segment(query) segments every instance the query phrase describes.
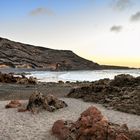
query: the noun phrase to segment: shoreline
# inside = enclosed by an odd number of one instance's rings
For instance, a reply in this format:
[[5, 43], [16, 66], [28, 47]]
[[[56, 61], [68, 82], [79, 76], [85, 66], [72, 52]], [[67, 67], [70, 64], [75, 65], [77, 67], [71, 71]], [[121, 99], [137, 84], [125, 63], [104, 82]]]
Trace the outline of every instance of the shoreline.
[[[31, 84], [27, 83], [23, 84], [17, 83], [0, 83], [0, 119], [1, 123], [0, 134], [0, 139], [8, 140], [11, 139], [16, 139], [23, 140], [30, 139], [39, 140], [37, 139], [43, 140], [47, 139], [52, 140], [57, 140], [57, 138], [53, 136], [50, 131], [55, 121], [60, 119], [69, 120], [77, 120], [81, 113], [85, 110], [92, 105], [98, 108], [103, 114], [103, 115], [107, 117], [111, 123], [122, 125], [123, 124], [127, 124], [130, 130], [140, 132], [140, 115], [135, 115], [133, 114], [116, 111], [115, 108], [107, 108], [103, 106], [104, 104], [100, 102], [95, 103], [96, 102], [84, 102], [82, 99], [66, 98], [70, 92], [73, 95], [79, 96], [80, 94], [86, 96], [86, 91], [90, 95], [88, 99], [92, 99], [90, 94], [95, 95], [91, 92], [101, 89], [108, 88], [109, 86], [108, 83], [113, 82], [116, 84], [115, 80], [107, 81], [110, 79], [105, 79], [94, 82], [84, 81], [86, 82], [65, 82], [61, 81], [57, 82], [38, 82], [35, 84]], [[23, 104], [26, 103], [30, 96], [34, 91], [38, 91], [44, 94], [44, 95], [51, 94], [65, 101], [68, 105], [68, 107], [58, 110], [54, 112], [42, 111], [37, 114], [33, 114], [30, 112], [23, 112], [21, 113], [17, 112], [17, 108], [9, 109], [5, 109], [4, 106], [11, 100], [21, 100]], [[121, 75], [123, 76], [133, 80], [136, 78], [128, 75]], [[112, 84], [113, 91], [119, 91], [120, 90], [117, 89]], [[122, 76], [119, 80], [123, 80]], [[110, 92], [113, 96], [114, 92]], [[104, 94], [105, 95], [103, 91], [102, 98]], [[108, 98], [106, 101], [109, 102]], [[109, 88], [109, 91], [112, 90]], [[138, 80], [140, 79], [136, 79], [136, 81]], [[100, 101], [100, 99], [97, 100]]]
[[18, 84], [12, 83], [14, 84], [8, 83], [0, 83], [0, 100], [10, 100], [14, 99], [25, 100], [29, 99], [29, 97], [33, 92], [38, 91], [42, 92], [44, 95], [51, 94], [52, 94], [58, 97], [62, 97], [66, 96], [71, 89], [72, 87], [72, 85], [68, 83], [67, 84], [63, 83], [41, 83], [39, 82], [38, 84], [34, 85], [27, 84], [27, 85], [22, 84]]
[[140, 89], [140, 75], [139, 77], [135, 77], [131, 75], [127, 74], [121, 74], [114, 77], [114, 79], [107, 79], [109, 78], [99, 80], [92, 82], [87, 81], [81, 82], [71, 82], [69, 81], [65, 82], [61, 81], [57, 82], [37, 82], [37, 79], [32, 77], [27, 78], [26, 76], [16, 77], [15, 78], [13, 74], [2, 74], [1, 72], [0, 81], [0, 100], [27, 100], [33, 92], [40, 92], [45, 95], [51, 94], [57, 97], [64, 97], [81, 98], [85, 101], [90, 102], [94, 102], [96, 103], [103, 104], [105, 107], [110, 108], [124, 112], [140, 115], [140, 105], [139, 107], [140, 101], [139, 103], [140, 99], [139, 93]]

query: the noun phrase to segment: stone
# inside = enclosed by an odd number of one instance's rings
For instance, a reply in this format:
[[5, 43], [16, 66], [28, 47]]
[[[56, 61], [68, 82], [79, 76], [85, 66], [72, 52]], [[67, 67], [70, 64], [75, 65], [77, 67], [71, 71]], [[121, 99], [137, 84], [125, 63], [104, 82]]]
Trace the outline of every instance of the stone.
[[106, 107], [110, 108], [124, 112], [140, 115], [140, 82], [139, 77], [134, 77], [130, 75], [120, 74], [122, 75], [119, 75], [115, 76], [115, 78], [111, 80], [107, 79], [104, 79], [96, 81], [88, 85], [84, 85], [72, 88], [70, 92], [68, 93], [67, 97], [78, 98], [82, 98], [84, 101], [89, 102], [94, 102], [102, 104]]
[[133, 140], [140, 140], [140, 130], [130, 130], [130, 138]]
[[4, 107], [7, 108], [17, 108], [21, 106], [22, 105], [20, 101], [18, 100], [11, 100], [10, 103], [9, 103]]
[[61, 140], [61, 139], [64, 140], [68, 138], [69, 136], [70, 131], [68, 127], [65, 126], [65, 122], [63, 120], [59, 120], [55, 122], [52, 128], [52, 133]]
[[[67, 122], [63, 120], [59, 120], [55, 122], [52, 128], [52, 133], [60, 140], [130, 140], [129, 131], [127, 126], [125, 125], [121, 125], [123, 126], [113, 124], [108, 122], [107, 118], [103, 116], [99, 110], [96, 107], [92, 106], [86, 110], [84, 111], [76, 122], [68, 123], [64, 123]], [[68, 124], [70, 125], [67, 125]]]
[[27, 110], [34, 112], [37, 108], [37, 110], [40, 109], [44, 109], [48, 111], [52, 112], [58, 109], [62, 108], [67, 107], [67, 105], [64, 101], [60, 100], [56, 97], [54, 95], [50, 95], [44, 96], [42, 93], [38, 92], [34, 92], [29, 98], [28, 104], [27, 106]]
[[26, 84], [37, 84], [37, 82], [36, 78], [32, 77], [30, 77], [28, 78], [22, 75], [23, 76], [14, 76], [14, 74], [12, 73], [7, 74], [3, 73], [0, 72], [0, 82], [3, 83], [11, 83]]

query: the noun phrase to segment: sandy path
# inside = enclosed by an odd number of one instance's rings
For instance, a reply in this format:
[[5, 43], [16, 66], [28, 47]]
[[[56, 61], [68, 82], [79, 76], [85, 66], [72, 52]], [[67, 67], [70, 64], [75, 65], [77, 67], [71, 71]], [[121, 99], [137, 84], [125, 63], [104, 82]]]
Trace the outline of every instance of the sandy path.
[[54, 122], [59, 119], [75, 120], [79, 117], [80, 113], [86, 109], [90, 106], [93, 105], [99, 108], [105, 116], [107, 116], [110, 121], [113, 122], [121, 124], [126, 123], [127, 123], [130, 128], [135, 129], [140, 129], [140, 116], [132, 115], [116, 111], [110, 110], [108, 110], [101, 105], [93, 103], [87, 103], [80, 100], [75, 99], [63, 98], [68, 104], [68, 107], [57, 111], [52, 113], [47, 111], [40, 112], [39, 114], [31, 114], [30, 112], [20, 113], [17, 112], [17, 109], [4, 109], [5, 104], [7, 104], [7, 101], [0, 101], [0, 140], [56, 140], [56, 138], [51, 135], [50, 130]]

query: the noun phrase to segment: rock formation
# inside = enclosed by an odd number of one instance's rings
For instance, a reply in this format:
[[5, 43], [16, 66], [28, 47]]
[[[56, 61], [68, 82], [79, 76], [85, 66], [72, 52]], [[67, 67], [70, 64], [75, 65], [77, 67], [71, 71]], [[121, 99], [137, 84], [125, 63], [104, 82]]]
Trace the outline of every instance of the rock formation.
[[132, 136], [128, 128], [125, 124], [121, 126], [119, 125], [110, 123], [101, 113], [96, 107], [91, 106], [85, 111], [84, 111], [76, 122], [69, 121], [59, 120], [55, 122], [52, 128], [52, 133], [60, 140], [131, 140], [131, 137], [133, 140], [137, 140], [132, 138], [135, 138], [134, 137], [134, 135]]
[[14, 74], [10, 73], [9, 74], [5, 74], [0, 72], [0, 82], [3, 83], [10, 83], [25, 84], [36, 84], [37, 82], [36, 78], [32, 77], [30, 77], [28, 78], [23, 75], [21, 76], [14, 76]]
[[48, 111], [52, 112], [58, 109], [62, 108], [67, 107], [67, 105], [64, 101], [60, 100], [56, 97], [50, 94], [50, 95], [45, 96], [41, 93], [39, 92], [35, 92], [30, 96], [28, 104], [26, 109], [29, 111], [33, 112], [37, 110], [44, 109]]
[[[64, 101], [60, 100], [56, 97], [55, 96], [50, 94], [46, 96], [45, 97], [42, 93], [38, 92], [33, 92], [35, 93], [32, 93], [30, 97], [27, 105], [26, 108], [23, 108], [22, 103], [18, 100], [13, 100], [4, 107], [7, 108], [18, 108], [18, 112], [22, 112], [29, 111], [34, 112], [32, 113], [38, 112], [43, 109], [48, 111], [52, 112], [58, 109], [63, 108], [68, 106]], [[20, 107], [22, 108], [19, 108]]]
[[85, 101], [92, 101], [94, 102], [103, 104], [106, 107], [116, 109], [120, 111], [136, 114], [140, 115], [140, 77], [136, 77], [136, 78], [130, 75], [129, 75], [121, 74], [123, 75], [114, 76], [116, 77], [112, 80], [108, 79], [104, 79], [97, 81], [93, 82], [93, 83], [86, 86], [80, 86], [72, 89], [68, 95], [67, 95], [68, 97], [81, 98]]

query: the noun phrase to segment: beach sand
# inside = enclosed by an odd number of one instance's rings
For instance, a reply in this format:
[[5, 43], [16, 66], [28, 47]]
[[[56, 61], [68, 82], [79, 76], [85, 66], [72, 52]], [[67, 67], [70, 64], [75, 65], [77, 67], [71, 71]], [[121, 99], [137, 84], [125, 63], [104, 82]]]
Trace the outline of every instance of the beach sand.
[[8, 100], [17, 99], [28, 100], [30, 96], [34, 91], [38, 91], [44, 94], [44, 95], [51, 94], [52, 94], [58, 97], [63, 97], [67, 95], [73, 86], [72, 84], [65, 84], [61, 83], [63, 84], [55, 83], [39, 83], [35, 85], [31, 85], [27, 84], [27, 85], [22, 84], [18, 84], [12, 83], [14, 84], [6, 83], [0, 83], [0, 100]]
[[[109, 120], [110, 121], [118, 124], [122, 124], [126, 123], [130, 129], [139, 129], [140, 131], [140, 116], [124, 113], [117, 111], [109, 110], [105, 108], [101, 105], [93, 103], [87, 103], [80, 100], [68, 98], [60, 98], [63, 100], [68, 104], [68, 107], [58, 110], [54, 112], [42, 111], [37, 114], [33, 114], [30, 112], [23, 112], [19, 113], [16, 108], [14, 109], [5, 109], [4, 106], [10, 101], [0, 101], [0, 140], [58, 140], [53, 136], [51, 134], [51, 130], [52, 126], [55, 121], [60, 119], [69, 120], [73, 120], [73, 121], [77, 120], [81, 113], [85, 110], [90, 106], [92, 105], [97, 107]], [[22, 103], [26, 103], [27, 101], [23, 100]]]

